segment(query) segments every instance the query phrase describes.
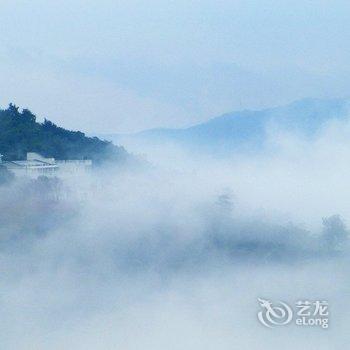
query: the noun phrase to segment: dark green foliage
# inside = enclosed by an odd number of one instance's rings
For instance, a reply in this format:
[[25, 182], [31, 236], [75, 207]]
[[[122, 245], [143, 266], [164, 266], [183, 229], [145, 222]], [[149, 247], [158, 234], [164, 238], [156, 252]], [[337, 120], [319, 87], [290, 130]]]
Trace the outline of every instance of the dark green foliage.
[[0, 110], [0, 153], [4, 155], [4, 160], [17, 160], [26, 159], [26, 152], [36, 152], [46, 157], [53, 157], [59, 160], [64, 159], [92, 159], [95, 163], [103, 160], [120, 161], [127, 160], [128, 154], [123, 147], [114, 146], [111, 142], [101, 140], [96, 137], [86, 137], [85, 134], [79, 131], [70, 131], [63, 128], [59, 127], [47, 119], [42, 123], [36, 122], [36, 117], [29, 110], [25, 109], [21, 112], [15, 105], [10, 104], [7, 110]]

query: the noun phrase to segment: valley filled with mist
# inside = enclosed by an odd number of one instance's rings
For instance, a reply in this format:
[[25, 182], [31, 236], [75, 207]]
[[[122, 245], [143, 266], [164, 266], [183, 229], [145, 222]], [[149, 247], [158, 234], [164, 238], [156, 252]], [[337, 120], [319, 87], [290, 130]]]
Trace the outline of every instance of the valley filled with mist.
[[[214, 148], [209, 152], [182, 140], [164, 142], [162, 148], [151, 135], [147, 141], [134, 138], [127, 140], [126, 147], [143, 160], [139, 167], [116, 163], [103, 164], [77, 176], [29, 178], [25, 176], [12, 178], [0, 186], [0, 313], [1, 348], [18, 350], [43, 349], [228, 349], [305, 349], [305, 339], [309, 339], [308, 349], [343, 349], [349, 341], [347, 326], [350, 320], [348, 297], [350, 290], [349, 270], [350, 179], [350, 125], [345, 104], [340, 106], [332, 104], [323, 115], [317, 127], [298, 123], [298, 128], [290, 128], [294, 118], [289, 119], [287, 128], [271, 126], [270, 120], [263, 125], [259, 145], [245, 144], [243, 149], [225, 146], [225, 154]], [[287, 326], [274, 330], [267, 329], [256, 319], [259, 308], [258, 297], [294, 303], [300, 299], [327, 300], [330, 306], [329, 328]], [[292, 113], [302, 113], [304, 106], [309, 114], [311, 106], [305, 103]], [[201, 144], [216, 142], [209, 131], [210, 141], [201, 134]], [[244, 130], [249, 134], [249, 122]]]

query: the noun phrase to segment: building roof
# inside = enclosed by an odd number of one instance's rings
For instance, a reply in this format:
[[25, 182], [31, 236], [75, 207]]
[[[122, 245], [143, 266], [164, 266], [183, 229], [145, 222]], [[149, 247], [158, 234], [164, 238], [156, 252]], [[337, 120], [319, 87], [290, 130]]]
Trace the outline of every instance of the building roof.
[[1, 164], [9, 168], [55, 168], [59, 167], [55, 164], [54, 164], [39, 160], [23, 160], [19, 161], [5, 161]]
[[46, 158], [37, 153], [33, 152], [27, 152], [27, 159], [25, 160], [8, 161], [4, 161], [1, 163], [9, 169], [56, 169], [62, 166], [92, 166], [92, 160], [67, 160], [57, 161], [53, 158]]

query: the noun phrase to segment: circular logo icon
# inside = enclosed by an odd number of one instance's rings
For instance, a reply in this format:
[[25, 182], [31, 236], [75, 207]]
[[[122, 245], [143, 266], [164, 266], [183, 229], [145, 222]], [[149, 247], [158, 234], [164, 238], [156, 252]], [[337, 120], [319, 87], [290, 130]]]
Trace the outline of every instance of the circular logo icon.
[[273, 305], [271, 301], [259, 298], [258, 299], [259, 304], [262, 308], [262, 310], [258, 312], [258, 318], [261, 323], [265, 326], [269, 328], [273, 328], [275, 326], [281, 326], [286, 325], [290, 323], [293, 317], [293, 312], [290, 306], [280, 300], [277, 305]]

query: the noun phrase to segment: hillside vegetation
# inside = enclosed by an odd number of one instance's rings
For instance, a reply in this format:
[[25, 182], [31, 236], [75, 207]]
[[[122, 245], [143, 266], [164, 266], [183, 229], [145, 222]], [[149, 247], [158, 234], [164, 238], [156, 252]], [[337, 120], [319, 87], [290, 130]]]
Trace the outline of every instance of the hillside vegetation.
[[0, 154], [2, 154], [4, 160], [17, 160], [26, 159], [26, 152], [36, 152], [46, 157], [53, 157], [57, 159], [91, 159], [96, 163], [104, 160], [119, 161], [123, 161], [128, 158], [128, 154], [123, 147], [115, 146], [110, 142], [101, 140], [96, 137], [88, 137], [83, 133], [79, 131], [70, 131], [58, 126], [46, 119], [42, 123], [36, 122], [36, 116], [26, 108], [21, 112], [17, 106], [10, 104], [8, 108], [4, 110], [0, 110]]

